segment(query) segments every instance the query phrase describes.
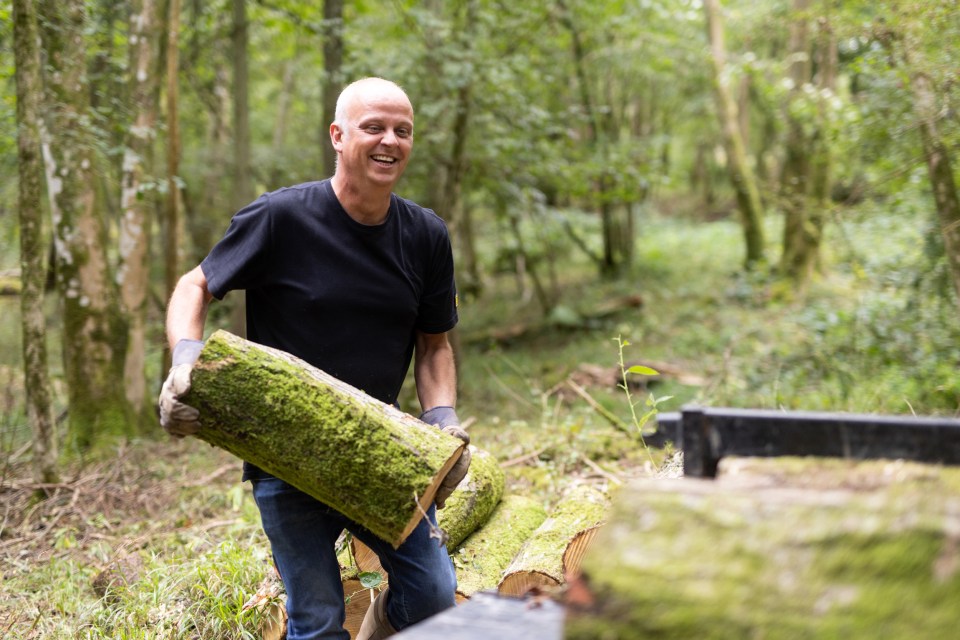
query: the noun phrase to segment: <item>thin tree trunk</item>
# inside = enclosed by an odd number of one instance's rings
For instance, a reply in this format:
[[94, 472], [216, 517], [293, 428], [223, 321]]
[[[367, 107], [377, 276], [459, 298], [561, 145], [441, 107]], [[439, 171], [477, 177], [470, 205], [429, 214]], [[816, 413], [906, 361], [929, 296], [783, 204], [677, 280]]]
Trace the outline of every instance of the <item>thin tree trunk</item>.
[[749, 165], [741, 131], [738, 123], [737, 110], [725, 77], [725, 50], [721, 12], [719, 0], [703, 0], [711, 51], [711, 58], [717, 111], [723, 133], [727, 155], [728, 173], [735, 192], [745, 239], [745, 265], [748, 269], [764, 261], [763, 209], [753, 172]]
[[935, 92], [931, 80], [923, 71], [911, 74], [911, 88], [914, 99], [914, 109], [920, 122], [919, 129], [930, 181], [939, 219], [951, 277], [957, 297], [956, 303], [960, 306], [960, 204], [948, 146], [939, 134], [937, 123], [938, 111]]
[[342, 64], [344, 50], [343, 31], [343, 0], [324, 0], [324, 41], [323, 45], [324, 65], [324, 80], [322, 90], [322, 120], [320, 130], [322, 157], [322, 170], [324, 176], [332, 176], [335, 170], [336, 154], [329, 137], [329, 127], [335, 118], [336, 101], [343, 87]]
[[[234, 145], [234, 210], [238, 210], [253, 199], [253, 189], [249, 113], [248, 33], [248, 25], [246, 13], [246, 0], [232, 0], [232, 25], [231, 52], [233, 68], [233, 123]], [[231, 300], [231, 314], [230, 325], [234, 334], [245, 336], [245, 297], [239, 294]]]
[[40, 125], [39, 111], [42, 88], [38, 42], [37, 16], [33, 0], [14, 0], [13, 5], [15, 71], [17, 90], [20, 249], [21, 259], [21, 307], [22, 341], [27, 413], [32, 432], [33, 461], [33, 478], [40, 483], [58, 482], [57, 462], [57, 443], [49, 380], [44, 308], [46, 273], [46, 241], [44, 237], [42, 200], [43, 164], [39, 131]]
[[149, 288], [149, 246], [153, 199], [140, 192], [146, 178], [156, 132], [159, 92], [158, 63], [160, 28], [160, 4], [158, 0], [139, 0], [132, 6], [130, 67], [131, 73], [133, 121], [128, 133], [123, 162], [118, 277], [122, 304], [129, 321], [124, 380], [127, 400], [139, 415], [148, 410], [145, 369], [146, 355], [146, 305]]
[[811, 167], [811, 144], [806, 132], [809, 126], [802, 115], [795, 114], [792, 106], [794, 102], [805, 99], [804, 86], [810, 82], [811, 76], [809, 25], [808, 11], [811, 0], [793, 0], [788, 51], [790, 62], [788, 75], [792, 85], [784, 106], [787, 129], [784, 163], [782, 168], [780, 192], [785, 214], [780, 268], [784, 275], [799, 283], [805, 282], [808, 275], [807, 239], [810, 205], [808, 196]]
[[91, 119], [85, 61], [86, 57], [84, 34], [86, 17], [83, 0], [41, 0], [38, 4], [43, 45], [48, 57], [46, 85], [51, 140], [46, 157], [48, 184], [57, 253], [57, 279], [63, 307], [65, 375], [69, 391], [70, 446], [82, 453], [109, 435], [130, 436], [133, 432], [129, 406], [124, 396], [122, 380], [126, 334], [125, 321], [120, 311], [107, 257], [107, 232], [103, 217], [97, 210], [94, 146], [89, 127]]
[[[180, 0], [169, 0], [167, 24], [167, 48], [166, 53], [167, 93], [166, 97], [167, 115], [167, 187], [165, 213], [166, 223], [164, 248], [166, 300], [170, 297], [181, 274], [181, 251], [184, 236], [182, 219], [180, 213], [179, 188], [178, 184], [180, 151], [179, 116], [178, 108], [179, 98], [178, 84], [179, 54]], [[167, 370], [170, 364], [170, 350], [165, 350], [163, 372]]]
[[296, 54], [284, 63], [283, 79], [277, 104], [277, 113], [274, 128], [272, 142], [273, 168], [271, 172], [269, 189], [279, 188], [284, 180], [285, 173], [283, 163], [279, 160], [283, 157], [284, 145], [287, 134], [291, 106], [296, 86]]

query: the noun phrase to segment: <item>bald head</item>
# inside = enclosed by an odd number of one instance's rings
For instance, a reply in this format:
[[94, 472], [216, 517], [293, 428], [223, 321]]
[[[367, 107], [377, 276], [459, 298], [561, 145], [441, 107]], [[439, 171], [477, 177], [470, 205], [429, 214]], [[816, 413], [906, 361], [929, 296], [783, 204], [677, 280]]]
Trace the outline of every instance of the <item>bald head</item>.
[[339, 96], [336, 104], [334, 124], [338, 125], [345, 134], [349, 129], [349, 123], [354, 122], [358, 112], [366, 104], [373, 100], [391, 98], [404, 101], [409, 107], [412, 115], [413, 110], [409, 98], [403, 89], [394, 82], [378, 77], [368, 77], [353, 82], [344, 89]]

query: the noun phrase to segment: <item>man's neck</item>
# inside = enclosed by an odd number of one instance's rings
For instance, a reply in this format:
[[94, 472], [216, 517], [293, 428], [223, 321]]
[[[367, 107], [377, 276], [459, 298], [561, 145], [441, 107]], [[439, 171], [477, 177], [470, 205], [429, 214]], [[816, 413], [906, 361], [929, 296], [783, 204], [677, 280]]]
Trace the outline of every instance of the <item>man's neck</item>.
[[336, 173], [331, 180], [331, 185], [338, 200], [343, 208], [349, 216], [359, 223], [366, 225], [377, 225], [384, 222], [389, 212], [390, 203], [392, 190], [388, 187], [372, 187], [361, 189]]

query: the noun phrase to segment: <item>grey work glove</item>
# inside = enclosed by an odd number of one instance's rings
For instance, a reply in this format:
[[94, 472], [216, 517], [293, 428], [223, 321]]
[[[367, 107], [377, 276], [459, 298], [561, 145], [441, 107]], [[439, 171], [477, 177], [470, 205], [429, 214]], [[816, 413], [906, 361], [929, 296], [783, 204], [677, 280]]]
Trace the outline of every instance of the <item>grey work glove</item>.
[[166, 380], [163, 384], [159, 398], [160, 419], [161, 425], [168, 433], [177, 438], [195, 434], [199, 429], [199, 410], [181, 402], [180, 398], [189, 392], [192, 369], [198, 358], [204, 342], [196, 340], [183, 339], [179, 341], [174, 348], [172, 356], [172, 366]]
[[459, 419], [453, 407], [447, 406], [438, 406], [424, 412], [420, 417], [421, 421], [439, 427], [443, 432], [458, 438], [464, 442], [464, 447], [461, 456], [449, 471], [441, 483], [435, 496], [435, 502], [438, 509], [444, 508], [446, 500], [453, 492], [467, 474], [471, 460], [471, 454], [468, 446], [471, 440], [465, 429], [461, 428]]

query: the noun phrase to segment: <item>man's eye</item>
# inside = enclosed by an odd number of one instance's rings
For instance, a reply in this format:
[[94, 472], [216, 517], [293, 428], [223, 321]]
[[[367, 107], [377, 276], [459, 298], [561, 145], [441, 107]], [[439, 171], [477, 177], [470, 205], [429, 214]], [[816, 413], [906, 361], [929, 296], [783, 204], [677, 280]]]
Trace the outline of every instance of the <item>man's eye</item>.
[[370, 133], [378, 133], [382, 131], [382, 128], [378, 126], [374, 125], [369, 125], [371, 126], [367, 126], [365, 130]]
[[410, 137], [412, 134], [411, 130], [404, 128], [399, 128], [397, 131], [397, 135], [404, 138]]

